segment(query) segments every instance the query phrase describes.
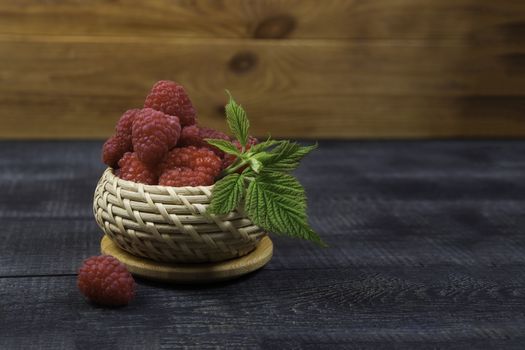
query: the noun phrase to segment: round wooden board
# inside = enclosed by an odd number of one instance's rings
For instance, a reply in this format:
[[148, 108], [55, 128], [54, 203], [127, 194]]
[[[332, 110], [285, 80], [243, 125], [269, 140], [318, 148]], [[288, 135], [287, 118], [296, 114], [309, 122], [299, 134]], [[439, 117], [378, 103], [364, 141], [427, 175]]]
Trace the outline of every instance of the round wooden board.
[[134, 256], [121, 249], [116, 245], [105, 235], [101, 241], [101, 250], [102, 254], [110, 255], [116, 258], [124, 264], [132, 274], [148, 279], [166, 282], [191, 284], [206, 283], [233, 279], [254, 271], [262, 267], [272, 259], [273, 250], [273, 244], [269, 237], [263, 237], [256, 249], [247, 255], [242, 257], [225, 261], [213, 263], [186, 264], [164, 263]]

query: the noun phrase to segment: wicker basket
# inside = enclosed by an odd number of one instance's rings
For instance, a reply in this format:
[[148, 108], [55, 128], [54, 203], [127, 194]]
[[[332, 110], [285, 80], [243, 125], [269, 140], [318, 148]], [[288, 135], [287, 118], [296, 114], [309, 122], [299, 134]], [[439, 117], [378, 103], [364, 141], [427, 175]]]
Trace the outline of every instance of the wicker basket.
[[191, 263], [220, 261], [243, 256], [254, 250], [265, 233], [262, 229], [255, 225], [240, 211], [235, 211], [223, 216], [208, 215], [205, 210], [210, 201], [212, 186], [184, 187], [150, 186], [123, 180], [115, 176], [112, 169], [108, 168], [100, 179], [95, 192], [93, 209], [97, 223], [108, 237], [122, 249], [134, 255], [163, 262]]

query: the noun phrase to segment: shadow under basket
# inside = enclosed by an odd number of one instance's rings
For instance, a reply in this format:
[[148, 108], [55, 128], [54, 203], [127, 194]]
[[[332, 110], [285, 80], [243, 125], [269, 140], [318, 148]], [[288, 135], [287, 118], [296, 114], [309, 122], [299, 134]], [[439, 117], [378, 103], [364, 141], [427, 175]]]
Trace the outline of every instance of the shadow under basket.
[[226, 215], [218, 216], [206, 213], [206, 208], [210, 202], [212, 186], [184, 187], [177, 187], [146, 185], [119, 179], [109, 167], [103, 174], [95, 190], [93, 209], [96, 221], [107, 237], [119, 248], [134, 256], [144, 258], [161, 263], [185, 264], [219, 262], [244, 256], [255, 250], [261, 240], [266, 234], [262, 229], [255, 225], [240, 211], [234, 211]]

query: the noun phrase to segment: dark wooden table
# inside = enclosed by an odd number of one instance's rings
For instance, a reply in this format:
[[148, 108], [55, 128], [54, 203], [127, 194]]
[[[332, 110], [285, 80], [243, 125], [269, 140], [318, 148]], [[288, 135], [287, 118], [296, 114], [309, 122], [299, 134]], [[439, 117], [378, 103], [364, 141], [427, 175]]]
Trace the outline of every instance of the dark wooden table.
[[101, 234], [94, 221], [91, 207], [93, 190], [103, 167], [99, 162], [100, 142], [0, 142], [0, 220], [2, 228], [0, 251], [0, 349], [42, 348], [47, 349], [150, 349], [180, 347], [195, 348], [310, 348], [342, 349], [353, 348], [509, 348], [524, 349], [525, 342], [525, 141], [486, 141], [320, 142], [320, 150], [305, 160], [298, 176], [308, 191], [311, 222], [331, 247], [323, 250], [307, 242], [273, 236], [275, 248], [274, 258], [263, 270], [236, 281], [203, 287], [171, 286], [139, 280], [137, 298], [130, 306], [119, 309], [98, 308], [87, 303], [76, 289], [76, 271], [84, 258], [98, 253]]

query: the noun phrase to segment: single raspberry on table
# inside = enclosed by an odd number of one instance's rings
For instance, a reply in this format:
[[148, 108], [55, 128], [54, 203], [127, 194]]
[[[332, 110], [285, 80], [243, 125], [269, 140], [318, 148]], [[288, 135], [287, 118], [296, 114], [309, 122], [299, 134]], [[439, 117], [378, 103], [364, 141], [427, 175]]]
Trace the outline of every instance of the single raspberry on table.
[[134, 279], [124, 265], [115, 258], [108, 255], [94, 256], [85, 260], [78, 274], [77, 285], [82, 294], [94, 303], [107, 306], [121, 306], [126, 305], [134, 298], [135, 284]]
[[169, 169], [163, 172], [159, 179], [159, 185], [168, 186], [178, 187], [187, 186], [206, 186], [214, 184], [214, 177], [208, 173], [200, 171], [187, 168], [176, 167], [176, 168]]
[[138, 157], [136, 153], [132, 152], [127, 152], [123, 156], [118, 163], [120, 168], [118, 171], [118, 176], [122, 179], [135, 182], [151, 185], [153, 185], [157, 183], [158, 176], [154, 169], [143, 163]]
[[152, 166], [156, 165], [165, 157], [169, 150], [175, 146], [180, 136], [181, 127], [178, 118], [150, 108], [144, 108], [137, 113], [134, 119], [132, 129], [132, 137], [133, 149], [137, 154], [138, 158], [147, 165]]
[[155, 83], [145, 101], [144, 107], [151, 108], [165, 113], [171, 115], [179, 117], [182, 126], [193, 125], [196, 121], [196, 111], [182, 85], [172, 81], [162, 80]]
[[126, 140], [118, 135], [113, 135], [104, 143], [102, 153], [102, 161], [107, 165], [113, 168], [116, 168], [118, 162], [125, 153], [131, 150], [130, 146]]
[[[238, 158], [234, 155], [230, 154], [225, 154], [225, 155], [222, 162], [222, 169], [225, 169], [232, 164]], [[257, 144], [258, 142], [257, 138], [251, 136], [250, 135], [246, 146], [246, 150], [249, 150], [251, 146]], [[239, 151], [241, 151], [242, 147], [238, 140], [231, 142], [236, 146]], [[240, 173], [247, 167], [242, 167], [236, 172]]]
[[220, 131], [205, 127], [202, 127], [195, 125], [183, 127], [179, 143], [182, 146], [188, 146], [205, 147], [212, 150], [216, 155], [222, 158], [224, 157], [224, 152], [206, 142], [205, 139], [220, 139], [230, 141], [230, 137], [224, 133]]
[[210, 150], [206, 148], [200, 148], [193, 146], [189, 146], [187, 147], [175, 148], [170, 151], [163, 163], [159, 166], [159, 170], [161, 173], [174, 168], [188, 168], [195, 171], [207, 174], [214, 178], [219, 175], [222, 169], [222, 164], [221, 159]]

